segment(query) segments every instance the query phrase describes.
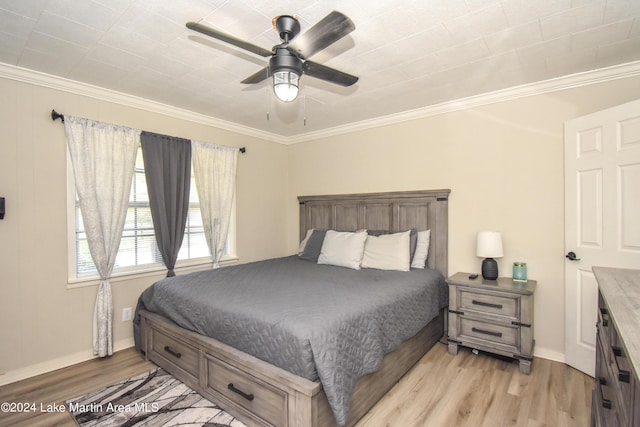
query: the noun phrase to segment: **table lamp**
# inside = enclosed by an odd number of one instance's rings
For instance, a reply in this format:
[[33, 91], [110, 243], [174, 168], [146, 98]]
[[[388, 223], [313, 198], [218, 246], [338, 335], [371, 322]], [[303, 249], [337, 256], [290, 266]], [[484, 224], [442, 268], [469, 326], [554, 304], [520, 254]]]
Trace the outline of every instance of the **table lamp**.
[[482, 275], [485, 280], [496, 280], [498, 277], [498, 266], [495, 258], [503, 257], [503, 252], [502, 237], [500, 232], [492, 231], [482, 231], [477, 233], [477, 256], [485, 258], [482, 263]]

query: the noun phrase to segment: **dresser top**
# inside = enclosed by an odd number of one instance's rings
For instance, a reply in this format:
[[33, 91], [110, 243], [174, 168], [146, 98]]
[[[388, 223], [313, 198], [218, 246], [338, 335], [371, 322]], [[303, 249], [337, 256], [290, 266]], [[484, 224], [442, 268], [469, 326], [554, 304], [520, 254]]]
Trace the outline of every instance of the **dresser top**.
[[628, 352], [627, 356], [637, 377], [640, 371], [640, 270], [624, 269], [601, 267], [593, 267], [593, 271], [597, 280], [600, 291], [610, 311], [610, 315]]
[[452, 285], [483, 289], [492, 290], [528, 295], [533, 294], [537, 283], [535, 280], [521, 281], [515, 281], [511, 278], [504, 277], [500, 277], [496, 280], [484, 280], [480, 274], [476, 279], [469, 279], [470, 273], [459, 272], [448, 278], [447, 282]]

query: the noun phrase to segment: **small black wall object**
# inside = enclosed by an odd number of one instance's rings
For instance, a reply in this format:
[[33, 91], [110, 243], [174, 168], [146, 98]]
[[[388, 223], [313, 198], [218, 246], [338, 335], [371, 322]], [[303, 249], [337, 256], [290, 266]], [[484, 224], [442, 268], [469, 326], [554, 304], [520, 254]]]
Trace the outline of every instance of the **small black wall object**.
[[4, 219], [5, 215], [5, 199], [4, 197], [0, 197], [0, 220]]

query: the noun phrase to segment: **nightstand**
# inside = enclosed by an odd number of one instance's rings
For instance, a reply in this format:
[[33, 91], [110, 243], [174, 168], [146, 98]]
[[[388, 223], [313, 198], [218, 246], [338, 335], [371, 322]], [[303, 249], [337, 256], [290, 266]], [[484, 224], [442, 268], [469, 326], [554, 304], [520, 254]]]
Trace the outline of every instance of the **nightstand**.
[[456, 273], [447, 280], [449, 287], [448, 343], [449, 353], [455, 355], [460, 345], [513, 358], [519, 360], [520, 372], [530, 374], [534, 342], [533, 337], [533, 296], [537, 281], [530, 280], [523, 282], [501, 277], [496, 280], [484, 280], [480, 275], [475, 279], [469, 279], [470, 273]]

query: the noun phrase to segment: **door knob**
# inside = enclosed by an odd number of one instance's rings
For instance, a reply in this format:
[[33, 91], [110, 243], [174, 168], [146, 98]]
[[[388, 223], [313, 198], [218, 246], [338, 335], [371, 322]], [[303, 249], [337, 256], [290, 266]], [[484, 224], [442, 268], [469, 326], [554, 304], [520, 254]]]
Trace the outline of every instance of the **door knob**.
[[579, 261], [580, 259], [581, 258], [577, 258], [576, 254], [574, 252], [570, 251], [564, 256], [571, 261]]

